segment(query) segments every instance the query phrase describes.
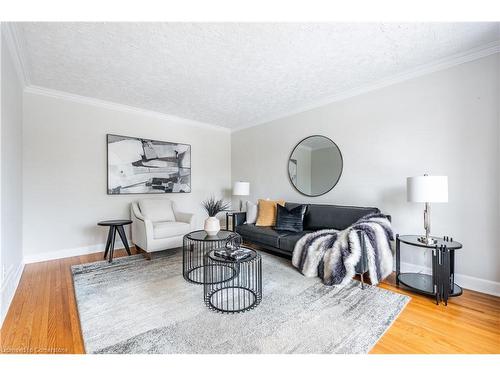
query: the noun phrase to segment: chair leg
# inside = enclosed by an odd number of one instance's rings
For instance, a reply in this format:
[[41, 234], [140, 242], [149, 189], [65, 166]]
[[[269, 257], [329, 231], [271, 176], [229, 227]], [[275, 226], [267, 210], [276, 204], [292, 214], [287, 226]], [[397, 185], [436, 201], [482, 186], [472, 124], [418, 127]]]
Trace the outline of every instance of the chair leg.
[[151, 260], [151, 253], [148, 252], [139, 247], [140, 246], [135, 245], [137, 252], [138, 253], [142, 254], [145, 258], [145, 259], [150, 260]]
[[362, 272], [360, 275], [361, 283], [361, 287], [363, 291], [364, 289], [364, 275]]

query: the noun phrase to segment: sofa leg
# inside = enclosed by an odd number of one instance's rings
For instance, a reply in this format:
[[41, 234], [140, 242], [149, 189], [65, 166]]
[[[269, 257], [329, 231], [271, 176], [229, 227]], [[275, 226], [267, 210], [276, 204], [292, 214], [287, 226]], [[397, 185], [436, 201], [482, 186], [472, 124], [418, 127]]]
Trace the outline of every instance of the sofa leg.
[[362, 272], [360, 275], [361, 283], [361, 287], [363, 291], [364, 289], [364, 276]]
[[143, 255], [147, 260], [151, 260], [151, 253], [148, 252], [144, 250], [138, 246], [136, 244], [135, 248], [136, 246], [137, 253], [139, 253]]

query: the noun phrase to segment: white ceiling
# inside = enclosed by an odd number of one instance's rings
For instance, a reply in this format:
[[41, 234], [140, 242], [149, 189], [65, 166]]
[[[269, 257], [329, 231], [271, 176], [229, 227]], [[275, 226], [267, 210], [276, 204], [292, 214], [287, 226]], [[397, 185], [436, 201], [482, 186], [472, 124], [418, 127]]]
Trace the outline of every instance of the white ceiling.
[[16, 29], [31, 84], [47, 88], [141, 108], [230, 128], [238, 128], [260, 123], [324, 101], [345, 92], [405, 73], [447, 57], [467, 51], [499, 39], [499, 23], [417, 23], [410, 24], [326, 23], [322, 24], [256, 23], [17, 23]]

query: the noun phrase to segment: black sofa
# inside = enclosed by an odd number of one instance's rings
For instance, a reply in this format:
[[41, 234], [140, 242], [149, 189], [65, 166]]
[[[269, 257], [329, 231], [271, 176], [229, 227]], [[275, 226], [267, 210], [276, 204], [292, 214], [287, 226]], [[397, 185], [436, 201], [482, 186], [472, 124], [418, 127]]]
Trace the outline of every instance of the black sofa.
[[[244, 241], [257, 245], [264, 249], [287, 257], [291, 257], [296, 243], [303, 235], [322, 229], [334, 229], [341, 230], [345, 229], [362, 217], [368, 214], [381, 212], [378, 208], [316, 204], [306, 204], [307, 208], [305, 213], [304, 222], [304, 231], [299, 233], [284, 231], [278, 231], [271, 227], [261, 227], [254, 224], [245, 224], [246, 218], [246, 213], [238, 213], [234, 215], [234, 230], [241, 235]], [[361, 275], [361, 280], [363, 284], [362, 276], [368, 269], [364, 237], [360, 236], [362, 248], [362, 255], [360, 260], [356, 267], [356, 273]], [[296, 207], [300, 203], [290, 203], [288, 202], [284, 205], [289, 209]]]

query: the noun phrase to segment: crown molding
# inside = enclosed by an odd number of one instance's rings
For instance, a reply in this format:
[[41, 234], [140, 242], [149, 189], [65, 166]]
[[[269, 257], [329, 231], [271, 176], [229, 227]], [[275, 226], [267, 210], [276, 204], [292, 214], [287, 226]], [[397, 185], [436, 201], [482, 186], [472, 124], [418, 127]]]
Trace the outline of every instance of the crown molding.
[[206, 123], [154, 111], [103, 100], [52, 89], [50, 89], [34, 85], [30, 85], [24, 89], [25, 93], [45, 96], [69, 101], [117, 111], [152, 117], [157, 119], [169, 121], [184, 125], [226, 132], [230, 132], [230, 129], [222, 126]]
[[431, 63], [422, 65], [409, 71], [392, 76], [378, 81], [374, 83], [347, 90], [338, 94], [313, 102], [287, 112], [277, 113], [245, 125], [231, 129], [232, 133], [265, 124], [280, 119], [284, 118], [340, 101], [380, 89], [415, 78], [453, 67], [465, 63], [495, 54], [500, 52], [500, 39], [485, 45], [435, 61]]
[[24, 52], [17, 29], [13, 22], [2, 22], [2, 33], [5, 37], [6, 44], [12, 58], [16, 72], [21, 83], [23, 87], [27, 87], [30, 83], [30, 79], [29, 72], [27, 68], [26, 58]]

